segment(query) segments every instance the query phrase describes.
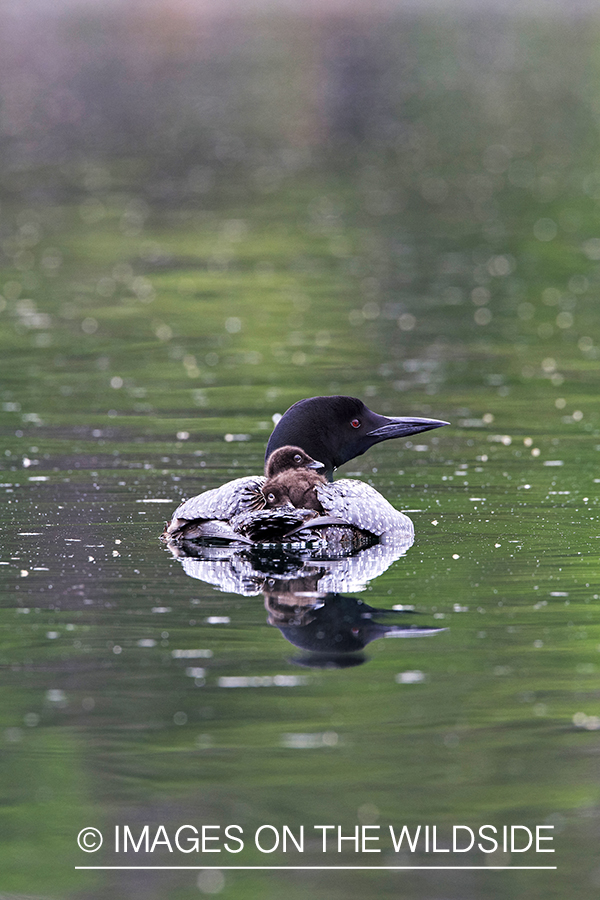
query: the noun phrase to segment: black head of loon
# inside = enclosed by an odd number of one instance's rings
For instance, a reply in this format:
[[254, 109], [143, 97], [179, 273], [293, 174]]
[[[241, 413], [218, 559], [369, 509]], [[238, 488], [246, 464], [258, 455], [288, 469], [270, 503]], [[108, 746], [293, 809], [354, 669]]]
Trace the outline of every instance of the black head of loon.
[[289, 505], [303, 509], [312, 509], [323, 512], [315, 492], [315, 485], [326, 482], [325, 477], [316, 471], [323, 468], [323, 463], [312, 458], [299, 447], [286, 445], [274, 451], [268, 458], [265, 467], [266, 481], [261, 489], [267, 507], [274, 508]]
[[338, 395], [309, 398], [299, 401], [289, 408], [279, 421], [270, 437], [266, 452], [267, 461], [274, 451], [287, 445], [298, 446], [313, 458], [322, 462], [325, 475], [331, 481], [335, 469], [352, 459], [363, 454], [373, 445], [392, 438], [403, 437], [433, 429], [450, 423], [436, 419], [409, 417], [387, 417], [371, 411], [360, 399]]

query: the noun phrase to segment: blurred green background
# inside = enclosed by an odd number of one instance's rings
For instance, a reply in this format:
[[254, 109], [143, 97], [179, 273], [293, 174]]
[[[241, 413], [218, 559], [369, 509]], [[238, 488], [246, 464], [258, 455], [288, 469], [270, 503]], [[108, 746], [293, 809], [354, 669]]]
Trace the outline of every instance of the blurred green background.
[[[594, 4], [369, 4], [245, 7], [115, 1], [110, 5], [5, 3], [0, 10], [0, 451], [2, 490], [0, 742], [3, 762], [0, 893], [6, 898], [183, 898], [213, 893], [225, 898], [340, 897], [588, 899], [598, 888], [599, 573], [598, 540], [600, 202], [600, 24]], [[415, 520], [416, 544], [361, 595], [373, 606], [413, 605], [447, 632], [427, 639], [373, 642], [362, 666], [337, 670], [299, 668], [297, 652], [268, 624], [262, 595], [239, 597], [188, 577], [156, 539], [179, 499], [261, 469], [272, 417], [302, 397], [330, 393], [357, 395], [379, 413], [436, 416], [453, 424], [416, 440], [381, 444], [341, 472], [364, 478]], [[106, 848], [94, 856], [77, 850], [76, 833], [90, 824], [110, 834], [114, 824], [174, 829], [185, 823], [243, 826], [337, 824], [424, 825], [553, 824], [554, 856], [463, 854], [462, 865], [557, 864], [557, 871], [283, 872], [80, 872], [74, 866], [123, 863]], [[214, 858], [163, 854], [127, 856], [129, 865], [215, 865]], [[301, 863], [374, 865], [370, 855], [322, 855], [313, 843]], [[449, 864], [443, 855], [383, 853], [380, 865]], [[251, 846], [231, 864], [290, 864], [283, 854], [261, 855]], [[225, 689], [226, 677], [246, 679], [246, 687]]]

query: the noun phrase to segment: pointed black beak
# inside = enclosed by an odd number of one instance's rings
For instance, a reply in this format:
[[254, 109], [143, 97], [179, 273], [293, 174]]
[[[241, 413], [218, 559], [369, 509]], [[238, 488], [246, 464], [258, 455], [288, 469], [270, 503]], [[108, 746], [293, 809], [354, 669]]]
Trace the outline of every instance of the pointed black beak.
[[434, 419], [414, 417], [386, 417], [387, 421], [379, 427], [367, 433], [367, 437], [376, 439], [373, 443], [393, 438], [404, 437], [451, 424], [445, 421]]

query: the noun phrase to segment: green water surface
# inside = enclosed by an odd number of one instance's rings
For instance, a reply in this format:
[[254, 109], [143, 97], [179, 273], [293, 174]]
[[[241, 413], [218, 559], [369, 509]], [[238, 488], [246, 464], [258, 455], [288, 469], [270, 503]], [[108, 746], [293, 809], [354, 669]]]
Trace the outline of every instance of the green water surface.
[[[596, 22], [484, 19], [439, 22], [425, 18], [373, 24], [359, 52], [375, 98], [397, 129], [380, 129], [363, 113], [360, 133], [332, 130], [293, 158], [283, 146], [298, 107], [317, 106], [314, 84], [278, 82], [278, 72], [313, 71], [312, 36], [288, 20], [246, 25], [255, 42], [230, 51], [229, 80], [256, 89], [223, 129], [247, 147], [243, 159], [203, 150], [202, 170], [142, 151], [72, 157], [7, 169], [3, 191], [0, 285], [1, 645], [0, 741], [3, 771], [1, 896], [181, 898], [212, 892], [226, 898], [502, 898], [590, 898], [600, 885], [598, 778], [600, 607], [600, 419], [598, 407], [600, 247], [598, 152], [600, 33]], [[412, 606], [420, 623], [448, 629], [431, 637], [374, 641], [354, 668], [312, 668], [268, 621], [263, 596], [228, 593], [189, 576], [157, 538], [179, 500], [261, 469], [274, 416], [302, 397], [334, 393], [357, 395], [378, 413], [442, 417], [452, 426], [376, 447], [342, 471], [370, 483], [415, 522], [416, 542], [359, 596], [373, 607]], [[394, 852], [388, 827], [437, 827], [439, 846], [446, 847], [452, 826], [552, 826], [551, 853]], [[160, 842], [153, 853], [113, 853], [115, 825], [172, 836], [185, 825], [241, 826], [246, 841], [242, 853], [181, 853]], [[315, 825], [380, 827], [380, 854], [338, 850], [333, 831], [325, 854]], [[232, 866], [473, 866], [455, 871], [229, 871]], [[305, 852], [260, 852], [252, 835], [263, 824], [306, 834]], [[194, 871], [80, 871], [76, 865], [224, 866]], [[102, 830], [106, 844], [96, 855], [79, 850], [76, 835], [87, 825]], [[275, 107], [264, 99], [265, 72], [277, 87]], [[499, 871], [494, 866], [537, 866], [555, 869]], [[85, 28], [71, 39], [96, 46]]]

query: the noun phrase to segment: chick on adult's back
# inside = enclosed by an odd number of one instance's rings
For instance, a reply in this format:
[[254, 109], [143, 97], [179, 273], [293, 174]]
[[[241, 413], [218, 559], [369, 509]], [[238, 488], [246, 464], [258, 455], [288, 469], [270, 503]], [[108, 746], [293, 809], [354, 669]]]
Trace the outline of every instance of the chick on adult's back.
[[267, 460], [265, 468], [266, 481], [261, 489], [267, 508], [276, 508], [288, 504], [299, 509], [311, 509], [323, 513], [323, 508], [316, 495], [315, 488], [317, 484], [326, 484], [326, 478], [315, 470], [323, 468], [323, 464], [313, 459], [299, 447], [285, 445], [272, 453]]

